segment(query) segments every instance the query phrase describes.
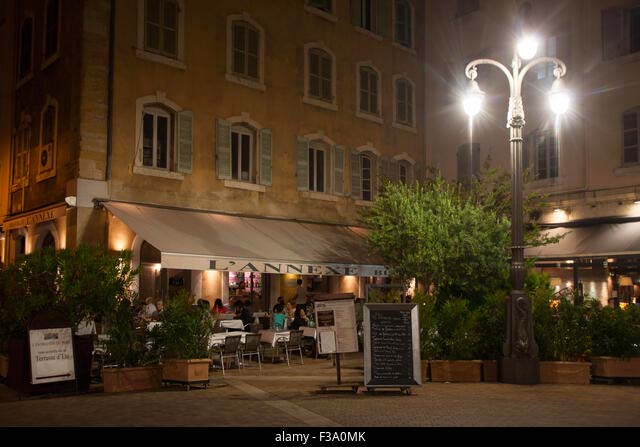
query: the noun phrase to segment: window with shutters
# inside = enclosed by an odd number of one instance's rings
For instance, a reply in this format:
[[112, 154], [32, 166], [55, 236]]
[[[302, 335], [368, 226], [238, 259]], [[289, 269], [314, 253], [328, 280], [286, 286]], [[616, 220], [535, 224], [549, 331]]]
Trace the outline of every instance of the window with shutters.
[[357, 112], [357, 116], [364, 118], [371, 119], [377, 122], [382, 122], [381, 115], [381, 100], [380, 96], [381, 88], [380, 72], [370, 65], [358, 64], [358, 79], [357, 86], [358, 90], [357, 101], [358, 105]]
[[373, 181], [374, 181], [373, 174], [374, 170], [373, 163], [373, 157], [369, 154], [361, 154], [360, 158], [361, 170], [361, 188], [362, 200], [367, 201], [372, 201]]
[[476, 143], [464, 144], [458, 147], [457, 156], [457, 180], [464, 185], [469, 185], [474, 177], [477, 178], [480, 173], [480, 144]]
[[228, 16], [227, 20], [228, 24], [227, 35], [227, 73], [226, 80], [261, 90], [265, 90], [264, 79], [264, 30], [247, 14], [239, 15]]
[[305, 45], [305, 94], [303, 98], [303, 102], [336, 111], [337, 109], [336, 86], [335, 87], [336, 68], [334, 62], [335, 58], [332, 52], [327, 48], [319, 44], [314, 43]]
[[624, 112], [623, 119], [623, 165], [627, 166], [640, 164], [640, 107]]
[[312, 141], [309, 146], [308, 154], [309, 182], [309, 186], [308, 190], [314, 192], [323, 193], [327, 192], [327, 167], [329, 160], [329, 152], [327, 147], [322, 142], [316, 141]]
[[12, 192], [22, 187], [26, 187], [29, 182], [29, 165], [30, 159], [29, 157], [31, 145], [31, 116], [27, 114], [22, 114], [20, 125], [15, 136], [14, 141], [13, 174], [12, 172]]
[[394, 35], [395, 42], [406, 48], [413, 48], [413, 10], [412, 6], [408, 0], [394, 0]]
[[534, 133], [532, 140], [534, 147], [535, 177], [537, 180], [557, 178], [559, 174], [558, 153], [558, 139], [554, 131], [541, 131]]
[[603, 60], [608, 60], [634, 53], [640, 52], [640, 5], [632, 8], [614, 7], [605, 9], [601, 11]]
[[166, 64], [181, 69], [186, 69], [184, 62], [184, 30], [185, 0], [138, 0], [138, 34], [136, 54], [140, 58]]
[[480, 9], [479, 0], [457, 0], [457, 7], [456, 16], [459, 17], [469, 14], [476, 11]]
[[38, 153], [37, 165], [38, 165], [36, 181], [41, 181], [55, 176], [56, 174], [58, 113], [58, 101], [48, 96], [41, 113], [40, 132], [40, 145]]
[[182, 180], [185, 174], [192, 174], [194, 138], [194, 118], [192, 112], [182, 110], [180, 106], [167, 99], [163, 93], [159, 92], [158, 94], [140, 98], [136, 102], [137, 113], [138, 119], [136, 123], [136, 152], [134, 170], [135, 174], [156, 176]]
[[60, 26], [60, 0], [46, 0], [44, 23], [45, 23], [43, 41], [44, 61], [43, 66], [50, 64], [58, 54], [59, 50]]
[[411, 128], [412, 130], [415, 128], [414, 89], [413, 84], [409, 79], [402, 77], [394, 77], [394, 97], [395, 95], [394, 123]]
[[33, 75], [33, 35], [34, 31], [33, 26], [34, 21], [32, 17], [28, 16], [22, 22], [20, 28], [20, 43], [18, 57], [18, 81], [25, 81]]

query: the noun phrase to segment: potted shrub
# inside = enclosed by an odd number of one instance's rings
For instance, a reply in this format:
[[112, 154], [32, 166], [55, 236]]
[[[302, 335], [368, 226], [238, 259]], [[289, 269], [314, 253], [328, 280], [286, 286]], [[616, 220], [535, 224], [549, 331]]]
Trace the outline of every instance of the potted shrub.
[[631, 305], [624, 309], [598, 306], [593, 306], [589, 321], [589, 325], [592, 336], [592, 347], [591, 351], [592, 373], [594, 377], [610, 379], [627, 378], [635, 379], [640, 378], [640, 307]]
[[574, 304], [564, 298], [559, 301], [549, 301], [550, 296], [541, 293], [533, 296], [534, 333], [538, 342], [540, 362], [540, 383], [547, 384], [590, 384], [590, 363], [584, 360], [590, 347], [590, 338], [587, 317], [588, 307], [582, 304]]
[[160, 348], [162, 359], [162, 381], [186, 384], [188, 390], [192, 384], [201, 384], [207, 386], [209, 382], [209, 366], [211, 362], [208, 349], [209, 341], [213, 326], [213, 319], [208, 307], [189, 304], [191, 296], [185, 291], [181, 291], [168, 301], [159, 317], [161, 324], [154, 329], [155, 337]]
[[125, 298], [118, 303], [116, 308], [108, 318], [108, 326], [106, 347], [109, 354], [104, 364], [110, 365], [102, 370], [104, 391], [109, 393], [158, 389], [161, 387], [162, 370], [158, 363], [158, 355], [146, 326], [146, 322], [140, 316], [139, 307], [132, 300]]
[[506, 322], [506, 309], [505, 302], [506, 296], [504, 292], [496, 292], [485, 297], [484, 301], [475, 311], [475, 328], [477, 339], [477, 354], [482, 362], [482, 382], [497, 382], [498, 376], [497, 359], [501, 356], [503, 347]]
[[432, 333], [429, 342], [434, 350], [430, 353], [433, 360], [429, 361], [430, 376], [432, 381], [443, 382], [480, 382], [482, 375], [482, 361], [474, 360], [476, 356], [478, 339], [475, 329], [475, 317], [466, 300], [450, 299], [444, 303], [435, 316], [436, 323], [435, 330], [431, 327]]

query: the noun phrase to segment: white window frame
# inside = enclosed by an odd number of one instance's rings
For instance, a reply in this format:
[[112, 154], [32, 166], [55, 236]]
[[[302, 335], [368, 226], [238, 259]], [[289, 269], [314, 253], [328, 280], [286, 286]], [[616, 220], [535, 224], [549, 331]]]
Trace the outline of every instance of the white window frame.
[[[226, 54], [226, 73], [225, 77], [227, 81], [238, 84], [261, 91], [266, 91], [266, 86], [264, 80], [265, 52], [265, 35], [264, 28], [247, 13], [243, 12], [242, 14], [232, 15], [227, 16], [227, 31]], [[248, 23], [258, 31], [258, 79], [251, 78], [238, 74], [233, 71], [233, 23], [236, 21], [243, 21]]]
[[[16, 69], [16, 76], [18, 80], [16, 84], [16, 90], [34, 77], [34, 66], [35, 34], [35, 21], [34, 14], [29, 11], [27, 11], [22, 19], [19, 29], [18, 42], [18, 59]], [[31, 54], [30, 67], [28, 73], [21, 77], [20, 68], [21, 70], [20, 63], [21, 64], [23, 48], [22, 43], [22, 33], [24, 24], [27, 19], [31, 19], [32, 28], [31, 33], [31, 47], [30, 56]]]
[[[336, 58], [333, 52], [321, 42], [310, 43], [304, 45], [304, 91], [303, 102], [306, 104], [312, 105], [334, 111], [338, 111], [336, 83], [337, 75]], [[331, 71], [331, 91], [332, 99], [329, 101], [312, 96], [309, 94], [310, 84], [309, 80], [310, 76], [310, 53], [314, 48], [325, 52], [330, 56], [332, 64]]]
[[57, 29], [58, 27], [56, 46], [56, 50], [53, 54], [48, 57], [46, 55], [46, 43], [47, 17], [47, 13], [48, 5], [51, 0], [46, 0], [45, 4], [44, 13], [44, 17], [43, 24], [44, 22], [42, 45], [42, 61], [41, 69], [44, 69], [52, 64], [59, 59], [60, 54], [61, 32], [61, 17], [62, 13], [61, 8], [61, 3], [65, 0], [58, 0]]
[[[330, 148], [324, 147], [324, 143], [317, 139], [309, 142], [309, 150], [313, 152], [314, 161], [313, 165], [314, 169], [314, 183], [313, 188], [309, 187], [309, 192], [320, 194], [328, 194], [330, 190], [328, 171], [328, 167], [331, 167], [330, 160]], [[324, 160], [323, 165], [323, 191], [318, 191], [317, 188], [318, 184], [317, 153], [322, 151]], [[311, 171], [311, 162], [309, 162], [308, 170]], [[311, 172], [309, 172], [309, 179], [311, 179]], [[310, 156], [309, 160], [311, 160]]]
[[[369, 120], [383, 125], [384, 121], [382, 115], [382, 77], [380, 70], [375, 67], [371, 61], [357, 62], [356, 69], [356, 114], [357, 117]], [[369, 69], [377, 74], [377, 105], [378, 112], [377, 114], [361, 110], [361, 77], [360, 73], [363, 68]]]
[[136, 56], [141, 59], [164, 64], [182, 70], [186, 70], [185, 55], [185, 0], [175, 0], [178, 5], [178, 21], [177, 44], [177, 54], [175, 58], [170, 57], [145, 49], [145, 0], [138, 0], [137, 32], [137, 41]]
[[[181, 172], [177, 172], [171, 164], [171, 159], [176, 160], [177, 154], [177, 145], [175, 140], [177, 133], [177, 115], [184, 110], [182, 107], [167, 98], [164, 92], [159, 91], [154, 94], [142, 97], [136, 100], [136, 115], [135, 152], [135, 160], [133, 169], [133, 173], [136, 174], [168, 178], [176, 180], [183, 180], [184, 176]], [[163, 105], [163, 109], [171, 115], [170, 127], [171, 131], [171, 146], [168, 153], [168, 169], [144, 166], [142, 162], [143, 140], [143, 114], [146, 108], [156, 108]]]
[[341, 0], [331, 0], [331, 11], [326, 11], [322, 10], [311, 4], [311, 0], [305, 0], [305, 11], [311, 13], [329, 21], [333, 22], [337, 22], [339, 20], [335, 14], [336, 7], [335, 2]]
[[[371, 142], [367, 142], [365, 145], [355, 148], [355, 151], [359, 153], [360, 159], [360, 181], [361, 189], [360, 200], [356, 200], [356, 205], [362, 205], [367, 206], [372, 204], [376, 197], [377, 189], [380, 182], [379, 175], [379, 171], [378, 167], [382, 154], [375, 148]], [[362, 184], [363, 180], [363, 174], [362, 157], [367, 156], [371, 161], [371, 195], [369, 200], [364, 199]]]
[[398, 180], [400, 181], [401, 177], [400, 175], [401, 171], [401, 167], [405, 167], [406, 171], [407, 179], [411, 178], [415, 179], [416, 175], [415, 169], [416, 161], [405, 152], [394, 156], [393, 160], [397, 162], [398, 166]]
[[[560, 178], [560, 139], [553, 130], [539, 130], [534, 133], [533, 138], [533, 149], [535, 176], [535, 181], [551, 181]], [[550, 138], [554, 138], [556, 146], [557, 171], [555, 176], [551, 176], [551, 160], [548, 141], [546, 144], [546, 153], [547, 173], [545, 177], [539, 177], [540, 171], [538, 149], [539, 141], [541, 137]]]
[[[30, 155], [32, 131], [31, 124], [32, 120], [30, 115], [23, 112], [21, 116], [20, 126], [17, 130], [14, 140], [14, 156], [12, 165], [12, 169], [11, 180], [12, 178], [11, 190], [12, 192], [29, 185]], [[16, 176], [16, 174], [19, 167], [19, 172]]]
[[411, 33], [410, 35], [411, 43], [409, 47], [398, 41], [398, 37], [396, 33], [396, 22], [397, 18], [396, 9], [396, 0], [392, 0], [393, 2], [392, 12], [393, 40], [393, 45], [398, 48], [402, 49], [416, 55], [415, 46], [416, 48], [415, 39], [415, 9], [413, 3], [409, 0], [400, 0], [407, 4], [409, 8], [409, 12], [411, 23]]
[[47, 99], [40, 113], [40, 133], [38, 155], [39, 158], [43, 146], [44, 116], [48, 107], [54, 107], [55, 110], [54, 121], [53, 148], [52, 153], [53, 160], [51, 170], [41, 171], [41, 164], [38, 158], [38, 173], [36, 177], [36, 183], [50, 178], [55, 177], [57, 168], [57, 146], [58, 128], [59, 106], [58, 101], [47, 94]]
[[[231, 149], [230, 153], [233, 160], [233, 134], [235, 133], [239, 136], [238, 140], [239, 144], [238, 148], [238, 160], [237, 173], [238, 178], [233, 178], [233, 165], [232, 168], [232, 181], [254, 184], [257, 184], [258, 177], [258, 173], [253, 171], [255, 166], [256, 166], [257, 150], [255, 130], [239, 123], [232, 126], [230, 131], [231, 137]], [[241, 173], [242, 159], [242, 148], [241, 146], [242, 136], [249, 136], [249, 179], [247, 180], [242, 179]]]
[[[146, 168], [167, 171], [171, 171], [171, 156], [173, 152], [174, 140], [174, 135], [172, 131], [172, 125], [175, 115], [164, 109], [157, 106], [149, 106], [144, 108], [143, 117], [142, 150], [144, 150], [144, 116], [147, 115], [153, 116], [153, 131], [152, 154], [152, 166], [144, 165], [144, 154], [142, 154], [143, 160], [142, 166]], [[157, 153], [158, 142], [157, 140], [158, 134], [158, 117], [162, 117], [167, 119], [167, 137], [166, 160], [166, 167], [157, 167], [158, 160]]]
[[224, 185], [227, 188], [238, 189], [265, 193], [267, 188], [267, 187], [259, 183], [261, 162], [260, 162], [262, 147], [258, 145], [262, 145], [261, 139], [257, 137], [265, 127], [261, 124], [253, 119], [248, 112], [243, 112], [239, 115], [225, 118], [223, 119], [231, 125], [231, 129], [237, 126], [240, 126], [246, 128], [255, 133], [256, 137], [255, 143], [252, 148], [252, 156], [256, 162], [256, 182], [251, 182], [241, 181], [233, 179], [224, 179]]
[[[393, 106], [393, 127], [417, 134], [416, 115], [415, 86], [415, 84], [405, 73], [393, 76], [393, 93], [394, 97]], [[410, 124], [399, 121], [397, 115], [398, 99], [396, 85], [396, 83], [401, 80], [407, 82], [411, 88], [412, 114], [411, 119], [412, 123]]]

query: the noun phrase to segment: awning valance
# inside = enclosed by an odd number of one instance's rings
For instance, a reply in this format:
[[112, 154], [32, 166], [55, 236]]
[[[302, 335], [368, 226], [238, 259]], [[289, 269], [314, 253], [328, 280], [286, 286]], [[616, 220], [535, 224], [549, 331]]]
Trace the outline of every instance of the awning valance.
[[525, 257], [552, 260], [566, 259], [640, 255], [640, 222], [626, 222], [628, 223], [601, 224], [584, 227], [569, 228], [561, 227], [545, 231], [548, 235], [553, 236], [568, 233], [559, 243], [540, 247], [526, 248]]
[[377, 258], [369, 254], [366, 245], [366, 229], [359, 227], [300, 222], [288, 220], [234, 216], [217, 213], [166, 208], [118, 202], [105, 202], [104, 206], [138, 235], [161, 252], [161, 263], [163, 268], [200, 270], [249, 271], [268, 273], [323, 275], [386, 276], [388, 272]]

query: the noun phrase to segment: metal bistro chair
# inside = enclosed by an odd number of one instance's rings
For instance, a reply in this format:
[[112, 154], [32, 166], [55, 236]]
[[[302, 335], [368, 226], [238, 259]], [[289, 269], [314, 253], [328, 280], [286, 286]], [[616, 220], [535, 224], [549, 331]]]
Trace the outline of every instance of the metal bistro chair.
[[302, 349], [302, 340], [303, 330], [291, 330], [289, 336], [289, 340], [283, 339], [284, 347], [286, 354], [288, 366], [290, 366], [290, 353], [297, 350], [300, 354], [301, 364], [304, 364], [303, 360]]
[[[212, 347], [212, 361], [215, 354], [219, 355], [223, 376], [225, 375], [225, 371], [224, 364], [225, 359], [235, 359], [239, 370], [241, 362], [240, 364], [239, 348], [241, 340], [241, 334], [236, 336], [230, 336], [226, 337], [224, 345], [220, 345]], [[217, 348], [218, 352], [215, 352]]]
[[261, 334], [246, 334], [245, 338], [245, 342], [242, 348], [241, 355], [244, 367], [244, 360], [245, 356], [249, 356], [249, 363], [253, 355], [257, 355], [260, 371], [261, 369], [261, 344], [260, 346]]

